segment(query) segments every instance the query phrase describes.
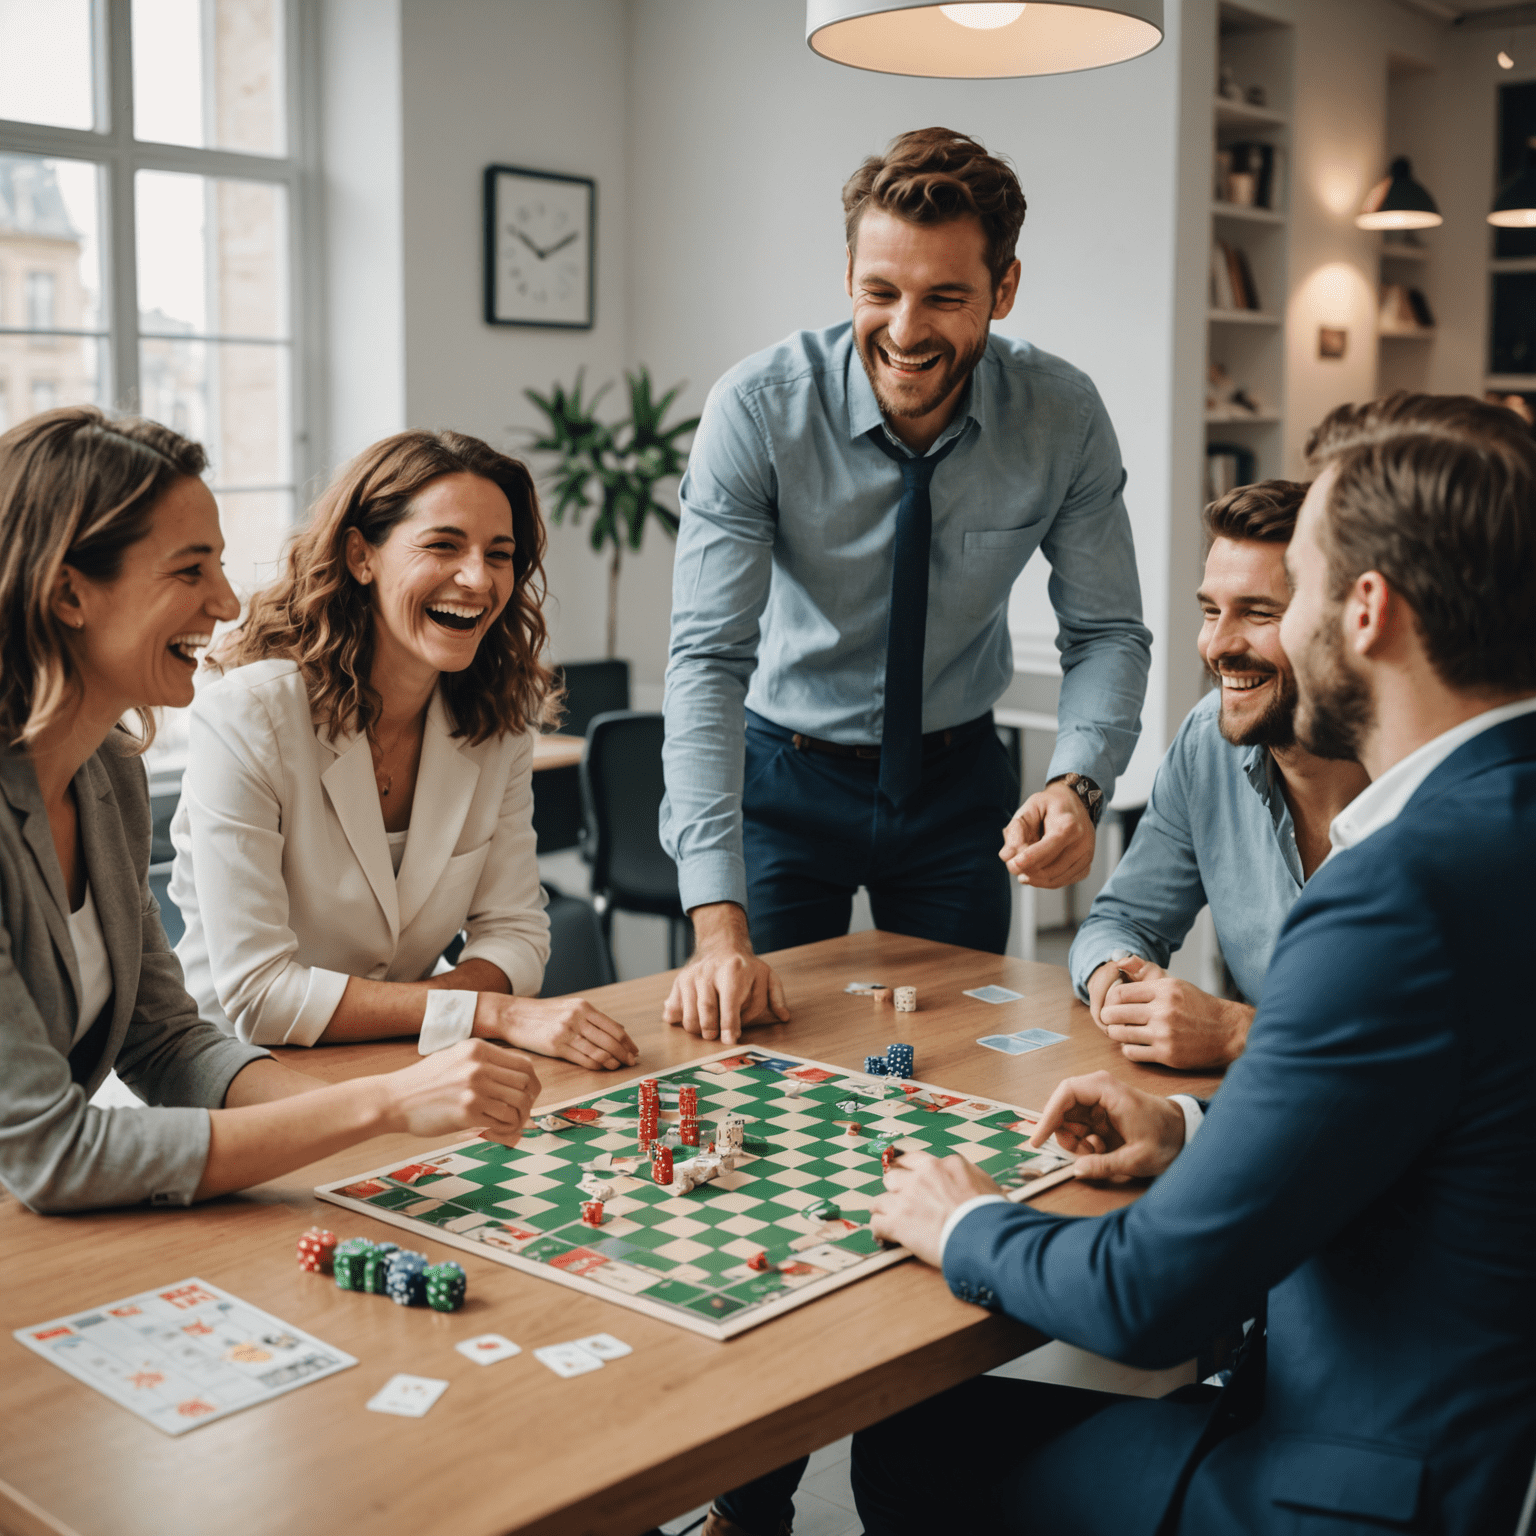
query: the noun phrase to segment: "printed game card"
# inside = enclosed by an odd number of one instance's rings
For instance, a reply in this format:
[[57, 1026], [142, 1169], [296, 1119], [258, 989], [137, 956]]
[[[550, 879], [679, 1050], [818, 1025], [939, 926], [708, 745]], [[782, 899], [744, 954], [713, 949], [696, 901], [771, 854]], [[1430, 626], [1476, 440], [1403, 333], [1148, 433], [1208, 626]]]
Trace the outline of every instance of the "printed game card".
[[963, 995], [994, 1005], [1021, 1000], [1023, 995], [996, 984], [965, 991]]
[[18, 1342], [168, 1434], [176, 1435], [358, 1364], [355, 1358], [195, 1277], [94, 1309], [13, 1332]]
[[397, 1373], [364, 1405], [368, 1410], [405, 1417], [423, 1417], [450, 1384], [446, 1380], [427, 1378], [407, 1373]]

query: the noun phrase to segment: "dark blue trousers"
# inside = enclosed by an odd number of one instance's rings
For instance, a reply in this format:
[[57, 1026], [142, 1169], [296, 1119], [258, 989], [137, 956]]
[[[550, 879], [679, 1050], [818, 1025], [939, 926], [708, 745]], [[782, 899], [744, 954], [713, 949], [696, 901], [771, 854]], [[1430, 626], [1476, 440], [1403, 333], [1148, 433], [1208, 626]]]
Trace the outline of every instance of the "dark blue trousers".
[[1010, 877], [998, 857], [1004, 828], [1018, 806], [1019, 785], [989, 716], [954, 730], [949, 744], [932, 743], [924, 753], [922, 784], [902, 807], [895, 807], [878, 792], [879, 759], [844, 758], [795, 747], [792, 733], [748, 710], [743, 795], [744, 843], [752, 945], [759, 954], [846, 934], [855, 892], [866, 887], [877, 929], [998, 953], [1006, 948], [1011, 910]]

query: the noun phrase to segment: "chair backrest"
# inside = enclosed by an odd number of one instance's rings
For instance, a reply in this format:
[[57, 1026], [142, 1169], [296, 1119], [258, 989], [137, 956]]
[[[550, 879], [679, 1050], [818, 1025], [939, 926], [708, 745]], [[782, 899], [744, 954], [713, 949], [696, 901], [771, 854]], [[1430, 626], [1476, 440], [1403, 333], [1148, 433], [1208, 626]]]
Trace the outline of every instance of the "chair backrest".
[[613, 983], [617, 977], [610, 951], [602, 932], [597, 913], [590, 903], [548, 887], [551, 950], [540, 995], [550, 997], [586, 991]]
[[556, 669], [557, 679], [565, 689], [564, 718], [559, 728], [562, 734], [584, 736], [591, 720], [599, 714], [630, 709], [630, 663], [619, 658], [597, 661], [567, 663]]
[[584, 800], [595, 835], [592, 850], [592, 890], [619, 908], [682, 916], [675, 866], [659, 842], [658, 818], [664, 787], [662, 766], [663, 718], [660, 713], [619, 711], [598, 715], [589, 723], [581, 773]]

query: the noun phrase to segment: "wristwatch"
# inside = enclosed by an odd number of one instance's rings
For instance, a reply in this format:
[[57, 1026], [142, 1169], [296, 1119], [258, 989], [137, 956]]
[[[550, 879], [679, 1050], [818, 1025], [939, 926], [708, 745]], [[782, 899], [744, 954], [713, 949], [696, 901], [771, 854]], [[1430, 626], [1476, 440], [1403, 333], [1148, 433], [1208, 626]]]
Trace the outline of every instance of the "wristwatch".
[[1091, 778], [1075, 773], [1067, 773], [1052, 779], [1047, 783], [1064, 783], [1076, 793], [1082, 802], [1094, 827], [1098, 827], [1104, 807], [1104, 799], [1103, 792]]

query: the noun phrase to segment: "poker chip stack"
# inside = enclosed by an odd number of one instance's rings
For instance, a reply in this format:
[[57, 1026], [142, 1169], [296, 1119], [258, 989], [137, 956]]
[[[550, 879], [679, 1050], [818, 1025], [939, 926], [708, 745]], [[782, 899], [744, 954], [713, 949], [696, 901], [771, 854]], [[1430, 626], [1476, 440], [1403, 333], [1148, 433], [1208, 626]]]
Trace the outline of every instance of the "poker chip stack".
[[584, 1224], [594, 1227], [600, 1227], [603, 1223], [604, 1202], [600, 1199], [592, 1198], [581, 1202], [581, 1219]]
[[428, 1267], [428, 1260], [425, 1254], [409, 1250], [398, 1250], [389, 1256], [386, 1271], [386, 1293], [392, 1301], [401, 1306], [418, 1305], [425, 1301], [425, 1273]]
[[351, 1238], [338, 1243], [333, 1255], [333, 1274], [338, 1288], [357, 1291], [364, 1290], [364, 1264], [369, 1255], [373, 1252], [375, 1245], [363, 1238]]
[[901, 1013], [915, 1013], [917, 1009], [917, 993], [915, 987], [906, 986], [894, 988], [894, 1001], [895, 1011]]
[[699, 1145], [699, 1130], [697, 1089], [695, 1085], [686, 1084], [680, 1086], [678, 1099], [680, 1140], [683, 1144], [694, 1146]]
[[379, 1295], [386, 1294], [389, 1264], [393, 1255], [399, 1251], [397, 1244], [387, 1242], [373, 1245], [371, 1252], [364, 1256], [362, 1268], [362, 1290], [369, 1294]]
[[888, 1065], [887, 1058], [882, 1055], [878, 1056], [872, 1055], [866, 1057], [864, 1067], [865, 1075], [878, 1076], [888, 1075]]
[[888, 1075], [904, 1079], [912, 1077], [915, 1065], [914, 1048], [909, 1044], [891, 1044], [887, 1049], [886, 1055], [888, 1066]]
[[642, 1152], [648, 1151], [657, 1137], [659, 1126], [659, 1093], [655, 1079], [647, 1078], [640, 1081], [638, 1102], [639, 1122], [638, 1139]]
[[448, 1261], [428, 1266], [423, 1274], [426, 1303], [433, 1309], [442, 1312], [452, 1312], [463, 1305], [466, 1291], [466, 1279], [464, 1269], [455, 1262]]
[[890, 1172], [899, 1155], [895, 1147], [891, 1145], [887, 1145], [881, 1148], [881, 1163], [882, 1173]]
[[652, 1178], [657, 1185], [670, 1185], [673, 1181], [673, 1158], [671, 1149], [658, 1145], [652, 1151]]
[[297, 1240], [297, 1259], [300, 1268], [309, 1272], [328, 1273], [332, 1271], [334, 1255], [337, 1245], [337, 1238], [332, 1232], [317, 1227], [312, 1227]]

